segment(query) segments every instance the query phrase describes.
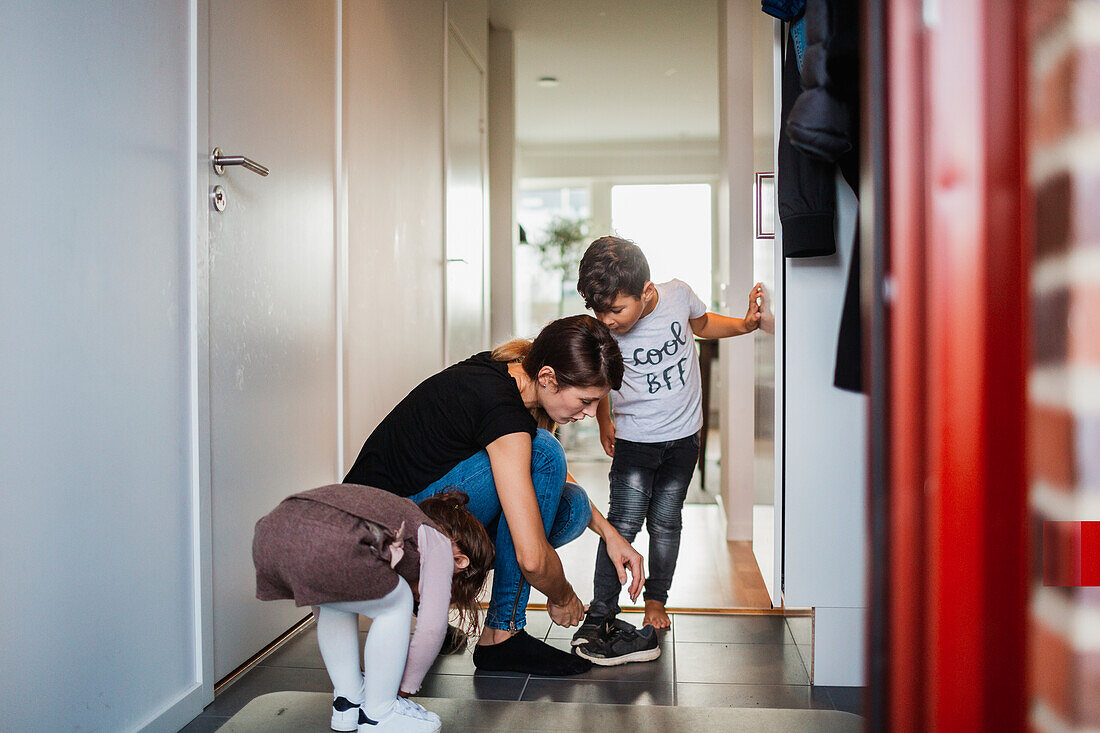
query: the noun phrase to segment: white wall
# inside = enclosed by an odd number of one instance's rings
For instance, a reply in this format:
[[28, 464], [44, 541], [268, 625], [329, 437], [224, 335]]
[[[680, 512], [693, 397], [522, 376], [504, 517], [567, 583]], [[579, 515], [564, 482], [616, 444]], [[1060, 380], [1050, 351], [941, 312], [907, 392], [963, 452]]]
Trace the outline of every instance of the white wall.
[[5, 4], [0, 38], [0, 153], [6, 173], [0, 181], [0, 214], [4, 222], [0, 276], [0, 372], [5, 386], [0, 405], [0, 447], [4, 508], [0, 515], [0, 644], [4, 668], [0, 696], [3, 729], [133, 730], [159, 718], [153, 727], [175, 730], [201, 709], [200, 657], [196, 613], [196, 478], [192, 470], [191, 263], [192, 185], [195, 169], [189, 88], [191, 10], [186, 0], [155, 3], [44, 1]]
[[351, 466], [365, 438], [396, 403], [419, 381], [443, 367], [443, 244], [444, 6], [439, 0], [344, 0], [343, 43], [343, 212], [346, 240], [346, 306], [343, 314], [345, 469]]
[[490, 236], [491, 277], [490, 282], [491, 322], [491, 344], [496, 345], [515, 337], [514, 318], [514, 249], [519, 240], [516, 222], [516, 194], [518, 181], [516, 174], [515, 43], [512, 30], [490, 28], [489, 32], [488, 101], [488, 119]]
[[483, 69], [488, 67], [489, 47], [488, 0], [446, 0], [447, 21], [459, 34], [476, 62]]
[[[782, 260], [775, 253], [781, 249], [781, 231], [772, 236], [754, 240], [754, 278], [764, 285], [764, 294], [761, 328], [754, 334], [755, 350], [755, 403], [759, 408], [755, 417], [753, 551], [773, 605], [782, 605], [781, 559], [777, 558], [777, 549], [782, 549], [782, 477], [776, 456], [781, 455], [781, 412], [775, 409], [781, 397], [782, 321], [776, 316], [782, 313]], [[753, 23], [753, 62], [754, 172], [775, 172], [775, 132], [778, 125], [778, 100], [773, 69], [776, 63], [776, 21], [764, 13], [756, 13]], [[774, 218], [776, 207], [774, 194], [767, 199], [758, 190], [753, 198], [760, 201], [760, 217], [769, 211]]]
[[[753, 104], [753, 85], [752, 22], [759, 9], [738, 0], [720, 2], [719, 43], [719, 71], [722, 154], [724, 167], [719, 199], [720, 225], [719, 248], [726, 285], [724, 314], [743, 317], [753, 282]], [[752, 540], [753, 500], [754, 403], [753, 399], [754, 343], [751, 335], [720, 341], [720, 367], [722, 378], [722, 401], [721, 423], [722, 445], [721, 482], [726, 514], [728, 540], [743, 541]]]
[[785, 418], [785, 601], [787, 606], [815, 608], [814, 683], [821, 685], [864, 685], [863, 618], [865, 610], [866, 428], [866, 397], [833, 387], [836, 347], [856, 216], [856, 198], [839, 176], [837, 254], [830, 257], [786, 260], [785, 319], [786, 337]]
[[718, 141], [697, 141], [653, 140], [643, 141], [542, 145], [520, 144], [518, 152], [518, 175], [520, 179], [614, 179], [624, 182], [638, 181], [643, 182], [682, 177], [695, 179], [701, 177], [717, 177], [722, 166]]

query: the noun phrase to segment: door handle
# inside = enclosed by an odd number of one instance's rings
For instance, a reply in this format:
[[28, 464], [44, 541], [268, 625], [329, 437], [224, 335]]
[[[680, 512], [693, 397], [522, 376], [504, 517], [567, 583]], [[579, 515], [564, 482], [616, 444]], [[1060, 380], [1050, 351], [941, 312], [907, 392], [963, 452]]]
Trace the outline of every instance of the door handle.
[[212, 152], [210, 157], [212, 167], [215, 173], [220, 176], [224, 175], [224, 166], [240, 165], [251, 171], [256, 173], [261, 176], [266, 177], [269, 173], [269, 169], [245, 156], [229, 156], [223, 155], [219, 147], [215, 147]]

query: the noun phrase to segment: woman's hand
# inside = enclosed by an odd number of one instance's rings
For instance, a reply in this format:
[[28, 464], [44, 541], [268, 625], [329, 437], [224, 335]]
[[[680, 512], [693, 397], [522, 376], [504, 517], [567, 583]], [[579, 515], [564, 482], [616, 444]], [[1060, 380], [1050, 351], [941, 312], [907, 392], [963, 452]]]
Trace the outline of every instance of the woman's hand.
[[593, 503], [591, 507], [592, 517], [588, 528], [597, 533], [605, 542], [608, 555], [617, 572], [620, 584], [625, 585], [628, 579], [627, 574], [631, 575], [631, 583], [628, 591], [631, 599], [636, 600], [642, 589], [645, 580], [642, 557], [607, 520]]
[[608, 555], [618, 575], [620, 584], [625, 585], [627, 581], [627, 574], [629, 570], [632, 581], [628, 590], [631, 601], [636, 600], [642, 589], [645, 580], [642, 556], [621, 535], [614, 527], [608, 525], [603, 536], [605, 541]]
[[559, 626], [570, 627], [578, 625], [583, 619], [585, 611], [584, 606], [570, 586], [569, 591], [570, 597], [560, 604], [547, 600], [547, 610], [553, 622]]

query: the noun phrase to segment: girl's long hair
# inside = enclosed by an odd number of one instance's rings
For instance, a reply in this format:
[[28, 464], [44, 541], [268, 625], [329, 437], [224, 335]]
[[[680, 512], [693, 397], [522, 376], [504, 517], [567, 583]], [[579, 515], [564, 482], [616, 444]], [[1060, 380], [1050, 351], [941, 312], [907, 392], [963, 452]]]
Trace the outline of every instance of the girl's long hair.
[[455, 571], [452, 580], [451, 603], [458, 611], [460, 628], [471, 636], [476, 633], [479, 625], [479, 613], [478, 596], [494, 563], [494, 547], [483, 525], [466, 509], [469, 499], [468, 494], [455, 490], [428, 497], [419, 503], [419, 507], [459, 549], [464, 554], [469, 558], [469, 566]]
[[[621, 387], [623, 364], [619, 347], [607, 327], [591, 316], [577, 315], [554, 320], [545, 327], [534, 340], [516, 339], [498, 346], [491, 354], [495, 361], [520, 363], [528, 377], [534, 380], [543, 366], [549, 366], [554, 369], [559, 388], [568, 386], [608, 388], [616, 390]], [[531, 411], [540, 428], [553, 431], [557, 426], [537, 404]]]

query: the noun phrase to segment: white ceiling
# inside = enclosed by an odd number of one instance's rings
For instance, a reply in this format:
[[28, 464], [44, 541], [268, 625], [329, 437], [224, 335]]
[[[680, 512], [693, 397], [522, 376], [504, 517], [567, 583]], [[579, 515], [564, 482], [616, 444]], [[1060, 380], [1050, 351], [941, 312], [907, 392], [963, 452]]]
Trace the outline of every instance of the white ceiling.
[[[718, 101], [718, 5], [714, 0], [488, 0], [491, 25], [514, 31], [515, 51], [518, 143], [527, 145], [664, 140], [717, 140], [719, 134]], [[561, 84], [550, 89], [536, 85], [538, 77], [556, 76]]]

